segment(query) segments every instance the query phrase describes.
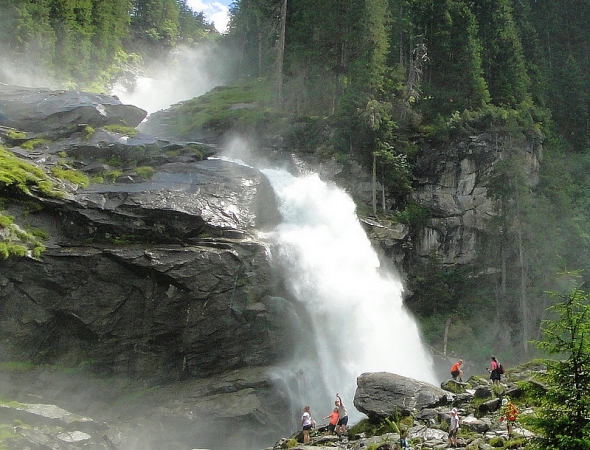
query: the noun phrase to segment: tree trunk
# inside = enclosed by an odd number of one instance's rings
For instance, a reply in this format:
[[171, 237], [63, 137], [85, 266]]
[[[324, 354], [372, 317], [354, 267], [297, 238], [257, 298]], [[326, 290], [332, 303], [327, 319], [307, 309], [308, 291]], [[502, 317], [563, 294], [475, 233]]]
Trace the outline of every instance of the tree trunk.
[[260, 23], [260, 20], [257, 20], [258, 24], [258, 30], [259, 28], [257, 39], [258, 37], [258, 77], [262, 77], [262, 54], [263, 40]]
[[373, 170], [372, 191], [372, 201], [373, 213], [375, 217], [376, 215], [376, 161], [377, 157], [375, 153], [373, 155]]
[[382, 195], [382, 209], [385, 214], [386, 211], [386, 203], [385, 188], [384, 169], [383, 164], [382, 167], [382, 187], [381, 191]]
[[522, 234], [522, 224], [520, 220], [520, 206], [517, 192], [516, 201], [516, 208], [517, 212], [516, 221], [516, 226], [517, 240], [519, 252], [520, 278], [520, 300], [519, 302], [522, 325], [521, 327], [522, 331], [522, 340], [525, 353], [528, 353], [529, 331], [527, 316], [527, 307], [528, 309], [526, 292], [527, 280], [527, 272], [525, 262], [525, 252]]
[[446, 359], [447, 356], [447, 350], [448, 334], [451, 322], [452, 316], [449, 316], [447, 319], [445, 327], [444, 337], [444, 341], [443, 354]]
[[285, 43], [286, 23], [287, 4], [287, 0], [282, 0], [281, 10], [280, 14], [280, 18], [279, 39], [277, 51], [277, 61], [276, 65], [277, 73], [277, 105], [280, 110], [283, 102], [283, 67]]

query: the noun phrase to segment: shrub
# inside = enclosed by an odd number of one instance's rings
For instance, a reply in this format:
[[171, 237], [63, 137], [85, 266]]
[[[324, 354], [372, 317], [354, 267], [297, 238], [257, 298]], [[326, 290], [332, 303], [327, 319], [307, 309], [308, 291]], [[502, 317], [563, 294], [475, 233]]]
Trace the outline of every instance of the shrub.
[[502, 438], [498, 437], [495, 437], [491, 439], [490, 438], [489, 445], [496, 448], [500, 448], [504, 447], [504, 441]]
[[421, 226], [425, 225], [432, 215], [429, 209], [417, 203], [418, 202], [410, 201], [406, 206], [403, 211], [398, 212], [397, 211], [395, 215], [397, 220], [401, 223], [409, 225]]
[[20, 132], [12, 129], [8, 131], [7, 136], [9, 139], [14, 140], [26, 139], [26, 135], [24, 132]]
[[82, 187], [87, 187], [89, 183], [88, 177], [84, 174], [76, 170], [67, 168], [54, 167], [51, 169], [51, 173], [58, 178], [72, 182], [72, 183]]
[[143, 179], [148, 179], [152, 177], [155, 171], [153, 167], [149, 166], [140, 166], [135, 169], [138, 175]]
[[112, 132], [129, 136], [134, 136], [138, 134], [138, 130], [132, 127], [124, 125], [118, 124], [111, 124], [103, 127], [102, 127], [104, 130]]
[[82, 132], [82, 136], [86, 139], [89, 139], [95, 133], [95, 129], [92, 127], [88, 125], [87, 124]]
[[30, 194], [30, 188], [37, 188], [44, 195], [50, 197], [62, 197], [64, 192], [55, 190], [55, 185], [42, 170], [35, 166], [18, 158], [11, 153], [0, 146], [0, 188], [5, 187], [14, 187], [27, 194]]
[[26, 150], [32, 150], [37, 147], [50, 143], [50, 141], [46, 139], [40, 138], [34, 138], [36, 139], [31, 139], [26, 141], [20, 145], [20, 147]]

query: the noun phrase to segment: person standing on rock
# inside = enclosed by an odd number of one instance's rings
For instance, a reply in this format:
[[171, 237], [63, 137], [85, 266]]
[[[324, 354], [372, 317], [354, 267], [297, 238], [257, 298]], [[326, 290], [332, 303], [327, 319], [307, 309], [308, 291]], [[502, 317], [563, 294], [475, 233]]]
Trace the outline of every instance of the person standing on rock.
[[339, 418], [338, 408], [339, 407], [335, 406], [333, 412], [327, 416], [323, 418], [325, 420], [329, 418], [330, 420], [328, 426], [328, 431], [330, 435], [334, 434]]
[[499, 385], [501, 376], [500, 372], [499, 365], [495, 356], [491, 356], [490, 368], [488, 368], [488, 372], [490, 373], [490, 380], [491, 378], [493, 384], [495, 385]]
[[457, 408], [453, 408], [450, 413], [451, 414], [449, 430], [449, 446], [456, 448], [458, 445], [457, 437], [459, 428], [459, 420]]
[[338, 400], [335, 401], [335, 404], [338, 408], [339, 417], [336, 429], [336, 433], [340, 435], [341, 434], [346, 434], [347, 429], [348, 417], [346, 408], [343, 403], [341, 398], [337, 392], [336, 396]]
[[310, 407], [306, 405], [303, 410], [303, 414], [301, 418], [303, 437], [303, 444], [308, 444], [310, 441], [310, 431], [312, 427], [312, 415], [311, 417]]
[[451, 368], [450, 372], [453, 379], [457, 381], [462, 382], [462, 378], [463, 372], [461, 368], [463, 361], [462, 359], [459, 359]]

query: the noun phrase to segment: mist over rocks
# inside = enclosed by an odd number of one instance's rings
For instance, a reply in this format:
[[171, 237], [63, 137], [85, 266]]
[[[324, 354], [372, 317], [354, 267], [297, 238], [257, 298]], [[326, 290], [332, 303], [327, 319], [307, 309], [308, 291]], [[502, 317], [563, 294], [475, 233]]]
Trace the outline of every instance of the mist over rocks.
[[[186, 445], [220, 448], [256, 448], [287, 432], [295, 414], [286, 410], [289, 386], [268, 375], [271, 366], [291, 354], [294, 331], [290, 327], [296, 314], [270, 264], [270, 247], [259, 232], [271, 228], [278, 220], [275, 200], [267, 181], [257, 170], [221, 160], [201, 160], [215, 151], [213, 145], [164, 139], [143, 133], [132, 136], [99, 128], [107, 124], [134, 123], [142, 115], [137, 112], [135, 120], [100, 114], [107, 106], [91, 105], [80, 111], [47, 114], [47, 125], [34, 125], [38, 117], [34, 108], [17, 108], [18, 96], [8, 96], [10, 103], [0, 98], [0, 104], [14, 107], [14, 116], [0, 108], [2, 124], [19, 124], [29, 137], [43, 136], [47, 129], [52, 142], [25, 151], [6, 129], [0, 130], [0, 140], [14, 153], [48, 172], [55, 167], [73, 167], [89, 175], [114, 173], [112, 180], [83, 187], [64, 180], [55, 180], [64, 191], [63, 199], [41, 197], [37, 192], [6, 199], [5, 208], [21, 225], [47, 231], [46, 250], [40, 258], [11, 258], [0, 261], [0, 341], [5, 344], [0, 358], [86, 368], [112, 379], [127, 377], [165, 394], [136, 386], [131, 390], [146, 401], [128, 401], [128, 408], [111, 408], [124, 397], [124, 390], [104, 395], [110, 400], [92, 404], [90, 417], [110, 419], [115, 448], [135, 449], [130, 440], [142, 448], [165, 448], [171, 437]], [[460, 227], [437, 227], [436, 239], [421, 240], [419, 247], [440, 253], [451, 249], [444, 237], [450, 232], [481, 231], [483, 221], [465, 222], [457, 219], [476, 210], [464, 206], [481, 200], [485, 193], [476, 188], [499, 153], [492, 154], [488, 140], [486, 145], [467, 146], [454, 163], [440, 168], [434, 181], [423, 179], [425, 191], [444, 192], [461, 200], [461, 208], [441, 202], [431, 223], [461, 223]], [[363, 221], [374, 243], [392, 258], [411, 250], [407, 228]], [[330, 164], [328, 176], [369, 202], [371, 187], [369, 176], [355, 177]], [[416, 401], [428, 403], [439, 394], [404, 380], [395, 396], [407, 407]], [[476, 156], [479, 162], [468, 178], [473, 182], [457, 197], [452, 193], [464, 187], [456, 167], [468, 166]], [[359, 400], [369, 413], [379, 417], [386, 406], [370, 406]], [[136, 170], [141, 164], [154, 168], [154, 173], [145, 179]], [[51, 383], [40, 382], [35, 395], [44, 396]], [[98, 127], [90, 137], [83, 134], [84, 123]], [[54, 397], [55, 403], [62, 406], [69, 394]], [[79, 414], [85, 410], [76, 403], [72, 410]], [[63, 90], [48, 95], [58, 101]], [[477, 149], [494, 158], [479, 158]], [[104, 95], [106, 105], [118, 100]], [[392, 397], [380, 400], [388, 406]], [[31, 388], [23, 381], [20, 390]], [[456, 261], [449, 252], [448, 263]], [[465, 234], [465, 243], [474, 241]], [[59, 118], [63, 126], [52, 123]]]
[[[274, 227], [280, 218], [271, 185], [258, 170], [219, 159], [203, 159], [213, 148], [192, 142], [174, 142], [143, 134], [132, 136], [99, 128], [111, 124], [136, 125], [146, 115], [136, 107], [125, 108], [113, 97], [64, 91], [32, 90], [5, 86], [0, 91], [0, 110], [4, 127], [0, 128], [0, 143], [20, 158], [44, 170], [61, 191], [61, 196], [48, 198], [34, 189], [24, 192], [5, 190], [3, 208], [20, 228], [43, 230], [45, 250], [39, 258], [14, 256], [0, 260], [0, 362], [29, 362], [79, 370], [88, 381], [97, 376], [113, 385], [100, 387], [96, 381], [78, 384], [79, 392], [60, 387], [56, 396], [51, 392], [67, 378], [72, 386], [79, 382], [57, 372], [42, 378], [10, 377], [10, 366], [4, 376], [12, 383], [0, 383], [0, 398], [30, 403], [31, 397], [109, 424], [108, 439], [92, 448], [216, 448], [256, 448], [287, 432], [293, 418], [286, 406], [288, 387], [270, 373], [273, 366], [290, 356], [295, 313], [271, 264], [271, 248], [261, 233]], [[77, 169], [88, 174], [117, 173], [110, 179], [85, 186], [52, 176], [52, 168]], [[59, 442], [39, 433], [27, 440], [54, 448], [72, 448], [73, 442]], [[30, 151], [23, 144], [33, 137], [47, 140]], [[138, 165], [150, 166], [150, 176], [139, 176]], [[83, 134], [86, 124], [98, 127], [90, 137]], [[69, 429], [83, 443], [83, 430]], [[129, 388], [120, 387], [121, 380], [128, 380]], [[135, 392], [139, 399], [124, 398]]]

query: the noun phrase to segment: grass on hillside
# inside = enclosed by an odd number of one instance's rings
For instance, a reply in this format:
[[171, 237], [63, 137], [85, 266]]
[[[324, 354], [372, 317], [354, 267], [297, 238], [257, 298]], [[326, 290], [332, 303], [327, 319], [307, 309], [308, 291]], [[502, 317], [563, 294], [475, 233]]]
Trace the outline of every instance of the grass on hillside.
[[257, 79], [240, 86], [224, 86], [218, 87], [206, 94], [197, 98], [183, 102], [173, 107], [172, 120], [173, 126], [176, 132], [181, 135], [189, 135], [201, 129], [213, 129], [219, 132], [227, 131], [237, 126], [243, 129], [256, 127], [262, 123], [269, 121], [273, 111], [274, 93], [272, 83], [265, 80]]

